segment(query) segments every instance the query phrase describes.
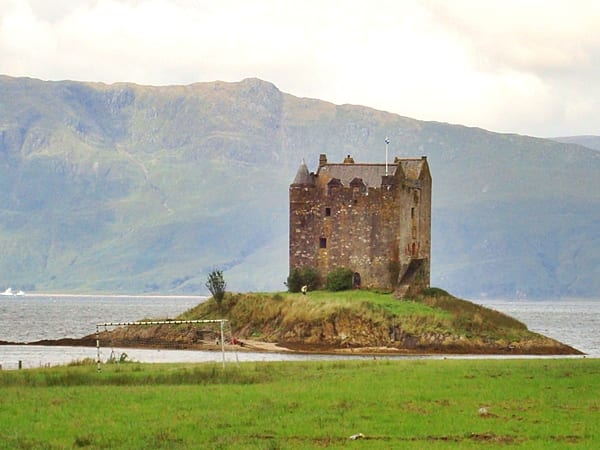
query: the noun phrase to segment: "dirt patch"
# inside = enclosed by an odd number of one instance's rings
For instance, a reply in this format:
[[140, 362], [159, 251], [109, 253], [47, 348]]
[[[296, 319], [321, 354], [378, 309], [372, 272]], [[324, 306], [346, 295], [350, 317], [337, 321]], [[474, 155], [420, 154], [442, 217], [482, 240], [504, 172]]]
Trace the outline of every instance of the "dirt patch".
[[484, 433], [470, 433], [470, 439], [477, 442], [490, 442], [507, 444], [511, 444], [515, 442], [515, 437], [508, 435], [497, 435], [491, 432]]

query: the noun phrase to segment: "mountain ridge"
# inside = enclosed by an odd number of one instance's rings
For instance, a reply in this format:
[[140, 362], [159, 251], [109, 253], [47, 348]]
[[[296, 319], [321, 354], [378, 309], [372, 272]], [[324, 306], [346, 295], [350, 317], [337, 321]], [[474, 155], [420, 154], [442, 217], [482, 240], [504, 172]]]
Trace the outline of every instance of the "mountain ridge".
[[580, 135], [578, 136], [574, 136], [556, 137], [552, 139], [558, 142], [580, 145], [587, 148], [596, 150], [600, 150], [600, 136], [590, 135]]
[[341, 160], [349, 152], [359, 162], [382, 162], [385, 136], [391, 137], [390, 156], [428, 156], [433, 178], [432, 283], [464, 297], [595, 297], [599, 293], [600, 240], [594, 228], [600, 208], [600, 153], [576, 145], [437, 122], [425, 122], [357, 105], [339, 105], [280, 92], [274, 84], [254, 78], [235, 83], [217, 82], [177, 86], [146, 86], [124, 83], [49, 82], [0, 76], [0, 284], [32, 290], [79, 290], [97, 292], [203, 292], [206, 273], [213, 267], [223, 268], [234, 290], [281, 290], [287, 273], [287, 189], [303, 157], [314, 171], [319, 153], [327, 153], [330, 161]]

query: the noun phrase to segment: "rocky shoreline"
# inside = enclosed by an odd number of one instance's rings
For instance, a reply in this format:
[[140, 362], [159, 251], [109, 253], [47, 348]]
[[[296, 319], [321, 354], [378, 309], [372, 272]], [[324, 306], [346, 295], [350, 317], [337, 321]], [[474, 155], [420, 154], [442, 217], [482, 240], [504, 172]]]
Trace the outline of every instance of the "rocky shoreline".
[[[584, 355], [584, 353], [574, 348], [548, 338], [540, 337], [540, 342], [531, 342], [524, 345], [514, 344], [506, 346], [492, 345], [474, 345], [465, 343], [464, 345], [440, 345], [434, 343], [430, 345], [419, 345], [412, 348], [406, 348], [391, 343], [385, 346], [337, 346], [321, 343], [289, 342], [269, 342], [251, 339], [240, 340], [235, 344], [229, 343], [225, 345], [226, 351], [281, 353], [314, 354], [334, 354], [345, 355], [349, 354], [364, 355], [509, 355], [524, 355], [552, 356], [563, 355]], [[129, 348], [171, 349], [190, 350], [221, 351], [221, 345], [214, 342], [203, 341], [183, 343], [168, 342], [156, 343], [141, 342], [134, 339], [118, 340], [113, 339], [110, 346]], [[64, 346], [77, 347], [97, 347], [96, 335], [89, 335], [81, 338], [64, 338], [53, 340], [46, 339], [27, 343], [0, 341], [0, 345]], [[107, 340], [101, 339], [101, 345], [105, 346]]]

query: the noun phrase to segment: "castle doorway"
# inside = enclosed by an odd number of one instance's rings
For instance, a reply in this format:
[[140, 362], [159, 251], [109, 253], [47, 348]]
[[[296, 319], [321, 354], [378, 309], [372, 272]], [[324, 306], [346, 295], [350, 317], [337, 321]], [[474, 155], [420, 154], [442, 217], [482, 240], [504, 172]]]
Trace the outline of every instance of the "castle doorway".
[[354, 272], [353, 274], [352, 281], [353, 289], [360, 289], [361, 285], [361, 277], [359, 273], [358, 272]]

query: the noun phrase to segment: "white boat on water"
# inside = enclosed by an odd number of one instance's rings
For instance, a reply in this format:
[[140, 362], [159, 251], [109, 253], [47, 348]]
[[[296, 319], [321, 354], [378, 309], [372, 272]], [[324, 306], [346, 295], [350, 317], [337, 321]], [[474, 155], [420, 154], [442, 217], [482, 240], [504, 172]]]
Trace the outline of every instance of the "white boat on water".
[[13, 291], [11, 287], [8, 287], [6, 290], [1, 293], [0, 294], [0, 295], [5, 296], [24, 296], [25, 294], [26, 293], [22, 290], [20, 290], [16, 292]]

